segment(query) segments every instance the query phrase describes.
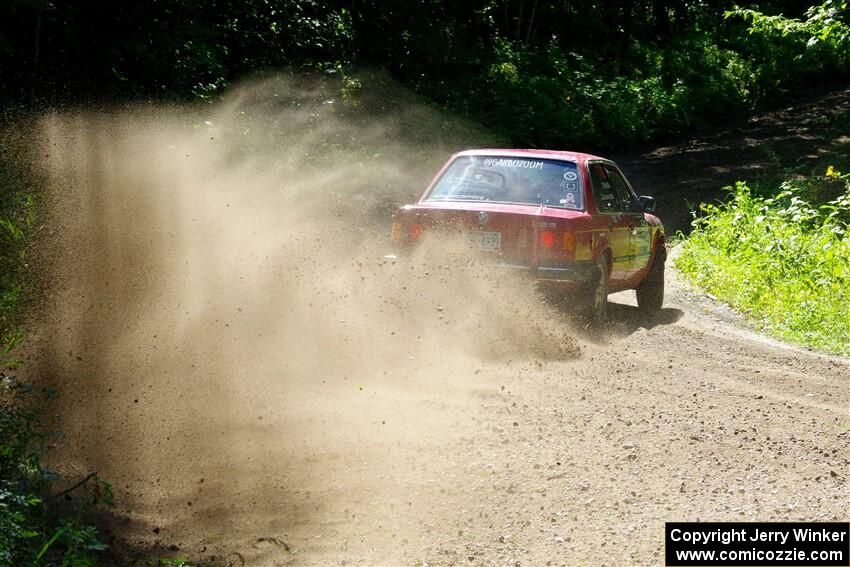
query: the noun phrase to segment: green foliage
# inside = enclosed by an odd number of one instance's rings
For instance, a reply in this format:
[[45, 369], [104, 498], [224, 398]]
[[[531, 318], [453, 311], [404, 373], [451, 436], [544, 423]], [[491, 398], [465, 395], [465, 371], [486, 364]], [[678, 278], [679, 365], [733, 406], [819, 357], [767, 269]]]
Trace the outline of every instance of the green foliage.
[[[466, 47], [470, 55], [467, 67], [445, 50], [458, 49], [457, 29], [448, 26], [442, 30], [443, 39], [423, 48], [419, 62], [397, 62], [404, 69], [430, 70], [408, 78], [416, 89], [450, 108], [457, 109], [522, 146], [547, 147], [621, 148], [686, 133], [720, 119], [740, 116], [784, 98], [793, 89], [848, 76], [845, 7], [833, 1], [807, 10], [805, 21], [765, 14], [749, 9], [716, 12], [700, 3], [686, 3], [688, 19], [680, 19], [676, 31], [659, 40], [654, 34], [646, 19], [622, 41], [616, 41], [595, 18], [624, 21], [626, 12], [603, 2], [603, 10], [582, 11], [581, 23], [569, 23], [575, 34], [555, 34], [543, 43], [498, 24], [499, 3], [488, 4], [490, 38], [488, 44]], [[546, 7], [554, 16], [568, 9], [549, 2]], [[779, 31], [783, 26], [793, 28], [793, 33]], [[581, 43], [571, 39], [577, 34], [584, 38]], [[643, 13], [636, 7], [632, 19]]]
[[[675, 264], [696, 283], [732, 306], [744, 310], [766, 330], [793, 342], [846, 355], [850, 353], [850, 175], [840, 175], [831, 168], [824, 178], [784, 182], [776, 196], [761, 196], [742, 181], [736, 185], [730, 201], [721, 205], [702, 205], [704, 215], [695, 219], [693, 232], [685, 241]], [[816, 206], [810, 203], [819, 196], [838, 194], [824, 205]]]
[[[799, 2], [774, 0], [737, 7], [730, 1], [666, 0], [540, 0], [533, 3], [495, 0], [412, 2], [405, 0], [369, 0], [357, 3], [285, 0], [234, 3], [221, 0], [164, 0], [160, 2], [15, 0], [0, 5], [0, 85], [0, 96], [19, 96], [64, 103], [70, 98], [137, 97], [206, 99], [217, 96], [225, 86], [245, 76], [284, 69], [353, 76], [373, 66], [385, 69], [403, 84], [437, 104], [468, 116], [521, 146], [600, 149], [618, 148], [686, 133], [721, 118], [739, 116], [789, 97], [794, 90], [816, 83], [834, 82], [850, 74], [847, 3], [829, 0], [801, 12]], [[343, 96], [354, 101], [361, 85], [350, 84]]]
[[682, 133], [717, 116], [738, 115], [750, 108], [755, 76], [753, 66], [733, 51], [721, 48], [704, 38], [683, 40], [670, 48], [662, 49], [635, 46], [634, 57], [642, 59], [645, 72], [637, 76], [608, 76], [598, 63], [575, 52], [563, 53], [557, 45], [551, 44], [546, 59], [542, 61], [537, 53], [503, 42], [499, 51], [500, 60], [490, 66], [486, 79], [487, 87], [480, 90], [483, 100], [472, 101], [484, 110], [476, 110], [470, 106], [466, 111], [481, 118], [487, 126], [532, 146], [557, 147], [568, 145], [610, 148], [636, 144], [660, 137]]
[[746, 39], [735, 40], [736, 49], [745, 56], [757, 62], [754, 100], [775, 98], [791, 87], [814, 81], [833, 80], [838, 77], [845, 77], [850, 69], [850, 12], [845, 1], [829, 0], [822, 4], [813, 6], [806, 10], [804, 19], [789, 18], [782, 15], [770, 15], [751, 9], [738, 8], [724, 13], [727, 19], [740, 19], [748, 24]]
[[[563, 42], [552, 40], [545, 49], [520, 42], [497, 39], [482, 87], [473, 83], [458, 92], [475, 92], [479, 97], [465, 100], [467, 112], [514, 139], [530, 145], [557, 147], [571, 145], [604, 148], [623, 147], [690, 131], [718, 118], [743, 115], [764, 104], [782, 98], [793, 86], [847, 75], [850, 47], [845, 4], [829, 2], [809, 9], [804, 21], [778, 16], [769, 16], [748, 8], [726, 12], [727, 25], [721, 25], [719, 15], [694, 20], [691, 28], [662, 44], [634, 40], [630, 46], [630, 73], [611, 74], [610, 52], [588, 53], [584, 50], [564, 50]], [[748, 23], [746, 39], [740, 41], [735, 19]]]
[[18, 325], [18, 318], [24, 297], [27, 265], [27, 238], [35, 225], [35, 205], [33, 196], [27, 194], [19, 181], [15, 179], [16, 172], [5, 159], [0, 159], [0, 368], [10, 366], [12, 362], [8, 358], [9, 352], [22, 340], [23, 334]]
[[59, 507], [60, 501], [49, 494], [57, 476], [41, 467], [41, 459], [44, 449], [44, 436], [40, 430], [37, 412], [28, 406], [26, 398], [32, 395], [32, 389], [6, 376], [3, 385], [6, 391], [3, 402], [0, 406], [0, 565], [39, 565], [43, 564], [85, 566], [100, 564], [97, 555], [107, 547], [98, 540], [97, 530], [85, 522], [85, 515], [94, 506], [101, 504], [111, 505], [111, 485], [94, 475], [78, 488], [86, 495], [73, 510]]
[[749, 34], [766, 38], [776, 42], [785, 42], [789, 48], [798, 52], [794, 59], [807, 59], [816, 61], [819, 56], [838, 57], [845, 61], [849, 54], [844, 51], [850, 41], [850, 27], [842, 20], [848, 17], [848, 3], [842, 0], [828, 0], [822, 4], [810, 7], [805, 11], [806, 20], [791, 18], [780, 15], [768, 15], [753, 9], [736, 8], [725, 13], [725, 18], [740, 17], [749, 23]]

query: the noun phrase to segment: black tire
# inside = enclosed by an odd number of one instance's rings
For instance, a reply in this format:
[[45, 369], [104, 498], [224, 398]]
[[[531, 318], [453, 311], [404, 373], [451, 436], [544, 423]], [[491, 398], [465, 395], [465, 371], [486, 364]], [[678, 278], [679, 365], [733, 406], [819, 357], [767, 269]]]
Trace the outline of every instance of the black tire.
[[596, 274], [588, 287], [587, 304], [588, 317], [595, 322], [604, 322], [607, 318], [609, 269], [607, 257], [603, 254], [598, 260], [596, 266]]
[[653, 258], [652, 263], [646, 276], [636, 290], [637, 302], [640, 310], [648, 313], [655, 312], [661, 309], [664, 300], [665, 274], [664, 266], [666, 258], [666, 254], [663, 243], [660, 245]]

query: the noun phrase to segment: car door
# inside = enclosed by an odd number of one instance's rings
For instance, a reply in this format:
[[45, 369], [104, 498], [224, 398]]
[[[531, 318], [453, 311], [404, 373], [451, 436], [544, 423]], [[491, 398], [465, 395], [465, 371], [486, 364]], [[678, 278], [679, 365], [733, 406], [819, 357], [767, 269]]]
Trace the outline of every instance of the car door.
[[627, 277], [632, 278], [647, 265], [651, 253], [650, 230], [643, 211], [639, 210], [636, 196], [630, 185], [618, 167], [611, 163], [606, 163], [605, 167], [610, 181], [621, 208], [625, 223], [628, 228], [630, 237], [629, 254], [629, 266], [627, 270]]
[[612, 251], [612, 268], [609, 281], [613, 284], [619, 284], [628, 279], [631, 271], [631, 233], [633, 221], [627, 213], [627, 204], [622, 203], [617, 193], [616, 178], [613, 182], [611, 172], [603, 161], [588, 162], [592, 189], [598, 213], [604, 220], [602, 226]]

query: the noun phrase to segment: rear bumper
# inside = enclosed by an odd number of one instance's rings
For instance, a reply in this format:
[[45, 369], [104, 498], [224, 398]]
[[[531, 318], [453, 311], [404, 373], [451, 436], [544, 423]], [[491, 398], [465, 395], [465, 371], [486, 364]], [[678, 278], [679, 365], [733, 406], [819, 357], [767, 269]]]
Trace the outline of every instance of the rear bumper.
[[596, 271], [594, 262], [572, 262], [553, 266], [528, 266], [504, 264], [498, 264], [496, 266], [520, 273], [525, 273], [537, 281], [568, 284], [582, 284], [591, 281]]
[[[533, 266], [505, 263], [495, 261], [492, 265], [499, 269], [531, 278], [542, 283], [562, 284], [566, 285], [573, 284], [584, 284], [592, 281], [596, 274], [596, 263], [588, 261], [572, 262], [560, 264], [556, 266]], [[392, 254], [384, 257], [384, 261], [403, 261], [405, 256]]]

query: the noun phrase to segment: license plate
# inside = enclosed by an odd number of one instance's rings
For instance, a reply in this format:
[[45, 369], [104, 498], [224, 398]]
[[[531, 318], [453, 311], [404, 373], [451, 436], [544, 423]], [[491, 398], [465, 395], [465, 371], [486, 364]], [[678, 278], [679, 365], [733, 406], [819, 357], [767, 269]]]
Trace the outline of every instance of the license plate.
[[498, 251], [501, 247], [501, 232], [491, 232], [481, 231], [477, 232], [467, 233], [467, 240], [471, 248], [488, 251]]

